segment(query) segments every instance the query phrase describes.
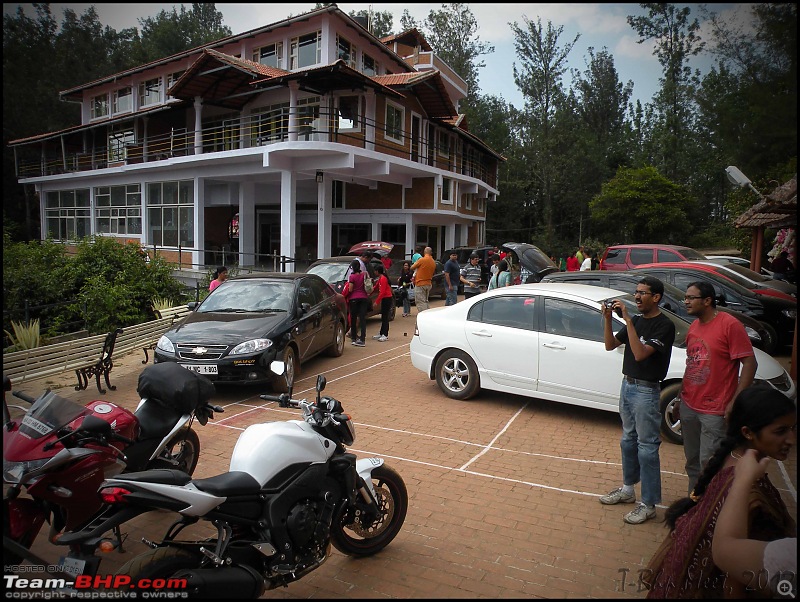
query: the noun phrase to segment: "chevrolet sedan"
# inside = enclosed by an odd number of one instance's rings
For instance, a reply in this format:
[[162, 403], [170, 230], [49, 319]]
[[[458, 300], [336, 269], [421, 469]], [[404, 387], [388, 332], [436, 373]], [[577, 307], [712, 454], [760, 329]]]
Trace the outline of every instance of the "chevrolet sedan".
[[[295, 273], [255, 273], [230, 279], [219, 286], [198, 305], [190, 304], [193, 310], [175, 327], [166, 332], [159, 340], [155, 351], [154, 362], [176, 362], [219, 383], [263, 383], [271, 380], [274, 389], [285, 392], [287, 380], [298, 379], [301, 364], [321, 352], [338, 358], [343, 353], [346, 327], [346, 307], [344, 298], [336, 292], [319, 276]], [[277, 359], [286, 363], [285, 373], [277, 378], [269, 369], [270, 362]]]
[[[605, 350], [601, 306], [605, 299], [621, 299], [632, 315], [638, 313], [633, 296], [614, 289], [570, 283], [537, 283], [495, 289], [448, 307], [433, 308], [419, 314], [410, 347], [411, 363], [437, 383], [442, 392], [450, 398], [466, 400], [484, 389], [617, 412], [622, 372], [623, 346], [609, 352]], [[676, 336], [668, 372], [661, 385], [662, 436], [675, 443], [682, 443], [678, 396], [686, 363], [685, 338], [690, 324], [669, 311], [662, 310], [676, 325]], [[784, 368], [775, 359], [755, 348], [758, 365], [756, 379], [765, 381], [792, 399], [796, 399], [796, 387]], [[613, 315], [615, 333], [625, 326], [622, 319]]]

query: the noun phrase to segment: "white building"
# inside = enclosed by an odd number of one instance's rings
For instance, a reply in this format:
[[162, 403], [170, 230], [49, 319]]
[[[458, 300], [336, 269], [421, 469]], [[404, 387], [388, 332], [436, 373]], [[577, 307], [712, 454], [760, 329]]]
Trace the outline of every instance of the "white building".
[[447, 247], [484, 243], [487, 203], [496, 198], [499, 155], [471, 133], [456, 106], [466, 95], [466, 83], [436, 56], [416, 29], [380, 41], [358, 22], [333, 5], [233, 36], [60, 92], [62, 100], [81, 103], [81, 125], [10, 142], [16, 153], [19, 182], [34, 185], [40, 197], [43, 235], [68, 243], [93, 233], [139, 243], [186, 268], [226, 263], [273, 268], [276, 255], [290, 259], [287, 270], [303, 270], [312, 259], [345, 253], [352, 244], [366, 240], [394, 242], [393, 258], [409, 257], [416, 245], [431, 245], [437, 258]]

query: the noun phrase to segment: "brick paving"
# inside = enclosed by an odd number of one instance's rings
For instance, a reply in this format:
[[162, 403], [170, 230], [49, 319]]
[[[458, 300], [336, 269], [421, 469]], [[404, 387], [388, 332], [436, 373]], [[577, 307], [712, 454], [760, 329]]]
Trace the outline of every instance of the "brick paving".
[[[597, 498], [620, 483], [619, 445], [620, 425], [618, 415], [488, 391], [464, 403], [446, 398], [426, 376], [411, 366], [408, 350], [416, 309], [409, 318], [398, 317], [391, 323], [388, 343], [373, 342], [381, 321], [370, 318], [366, 348], [347, 346], [341, 358], [316, 358], [303, 365], [295, 396], [312, 396], [317, 373], [325, 374], [328, 382], [326, 393], [339, 399], [356, 424], [357, 439], [351, 450], [360, 457], [380, 455], [403, 476], [410, 495], [409, 509], [404, 527], [394, 542], [375, 557], [352, 559], [334, 550], [325, 565], [288, 587], [265, 593], [268, 598], [643, 598], [646, 592], [637, 586], [637, 576], [667, 533], [660, 520], [634, 526], [621, 521], [631, 506], [601, 506]], [[238, 435], [251, 423], [297, 418], [297, 413], [260, 400], [258, 387], [218, 387], [216, 402], [227, 410], [205, 426], [194, 424], [201, 441], [201, 456], [194, 476], [202, 478], [225, 472]], [[70, 373], [24, 383], [18, 389], [35, 396], [48, 386], [81, 404], [99, 398], [133, 409], [138, 402], [136, 384], [144, 355], [133, 352], [116, 360], [110, 381], [118, 388], [101, 396], [94, 387], [76, 393]], [[109, 573], [146, 548], [139, 538], [157, 539], [176, 516], [165, 511], [141, 516], [122, 527], [129, 535], [124, 552], [105, 555], [99, 573]], [[682, 448], [665, 442], [661, 447], [663, 497], [666, 505], [687, 492]], [[769, 474], [796, 518], [797, 449], [783, 466], [774, 463]], [[46, 542], [46, 525], [32, 549], [49, 562], [54, 562], [63, 550]], [[205, 526], [195, 525], [194, 533], [202, 533]]]

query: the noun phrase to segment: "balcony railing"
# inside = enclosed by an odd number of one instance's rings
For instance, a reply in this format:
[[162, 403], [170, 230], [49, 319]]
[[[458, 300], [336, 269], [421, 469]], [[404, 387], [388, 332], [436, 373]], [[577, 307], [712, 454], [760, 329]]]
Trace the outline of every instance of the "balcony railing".
[[[66, 153], [54, 145], [45, 148], [38, 159], [18, 158], [17, 177], [26, 178], [87, 171], [132, 164], [156, 162], [178, 157], [225, 152], [237, 149], [260, 147], [289, 140], [289, 110], [265, 115], [253, 115], [204, 123], [200, 135], [202, 152], [195, 152], [195, 132], [184, 129], [171, 128], [168, 132], [145, 136], [135, 135], [136, 141]], [[365, 149], [370, 144], [376, 151], [479, 179], [495, 188], [496, 159], [475, 146], [463, 144], [453, 148], [440, 148], [433, 141], [416, 136], [413, 140], [409, 133], [394, 132], [389, 137], [401, 142], [387, 139], [387, 130], [379, 123], [362, 117], [354, 127], [341, 127], [350, 124], [341, 120], [338, 114], [310, 111], [308, 106], [300, 108], [296, 121], [297, 141], [335, 142]], [[375, 129], [374, 143], [367, 142], [366, 131], [369, 126]], [[75, 140], [83, 134], [77, 132]]]

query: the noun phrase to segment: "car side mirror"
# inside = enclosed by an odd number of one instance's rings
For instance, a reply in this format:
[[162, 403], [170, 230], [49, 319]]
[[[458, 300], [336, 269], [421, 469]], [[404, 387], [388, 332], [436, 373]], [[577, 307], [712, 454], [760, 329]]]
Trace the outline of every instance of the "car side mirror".
[[187, 306], [190, 311], [194, 311], [197, 307], [199, 304], [198, 302], [194, 301], [187, 303]]

